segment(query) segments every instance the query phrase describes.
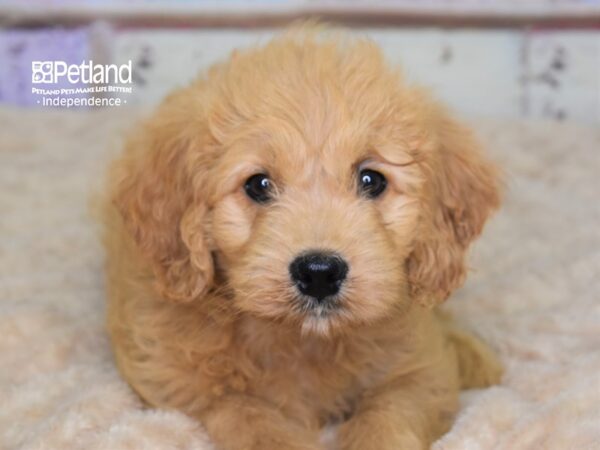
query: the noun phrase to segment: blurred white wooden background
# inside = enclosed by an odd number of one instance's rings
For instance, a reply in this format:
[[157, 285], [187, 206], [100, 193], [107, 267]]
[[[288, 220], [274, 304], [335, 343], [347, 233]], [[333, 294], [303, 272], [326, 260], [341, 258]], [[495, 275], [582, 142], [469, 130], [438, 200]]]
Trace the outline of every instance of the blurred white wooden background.
[[[356, 33], [367, 35], [380, 45], [390, 63], [401, 67], [409, 80], [429, 87], [452, 107], [468, 116], [485, 116], [509, 118], [531, 117], [538, 118], [568, 119], [583, 122], [600, 122], [600, 30], [579, 31], [555, 30], [541, 31], [468, 29], [448, 30], [416, 28], [355, 29]], [[132, 59], [136, 76], [132, 102], [152, 105], [174, 87], [183, 85], [213, 63], [227, 56], [233, 49], [251, 46], [265, 41], [275, 33], [273, 29], [247, 30], [215, 29], [199, 30], [153, 30], [142, 31], [122, 31], [113, 38], [112, 57], [117, 62]]]
[[[390, 63], [402, 67], [409, 80], [429, 87], [452, 107], [467, 116], [486, 116], [506, 118], [545, 118], [600, 123], [600, 0], [224, 0], [0, 0], [0, 95], [24, 90], [21, 73], [29, 73], [30, 61], [15, 61], [15, 42], [2, 46], [2, 30], [62, 27], [66, 30], [82, 30], [87, 37], [78, 52], [90, 50], [92, 58], [106, 62], [122, 63], [132, 59], [136, 84], [127, 102], [144, 105], [154, 105], [170, 90], [186, 83], [213, 63], [226, 57], [235, 48], [249, 47], [263, 42], [275, 33], [274, 25], [318, 12], [324, 17], [352, 24], [356, 33], [367, 35], [380, 44]], [[45, 43], [37, 40], [37, 46], [44, 47]]]

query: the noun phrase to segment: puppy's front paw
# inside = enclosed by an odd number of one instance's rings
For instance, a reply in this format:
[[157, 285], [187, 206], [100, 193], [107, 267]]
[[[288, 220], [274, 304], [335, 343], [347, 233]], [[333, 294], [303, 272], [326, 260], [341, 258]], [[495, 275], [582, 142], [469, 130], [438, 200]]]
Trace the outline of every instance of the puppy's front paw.
[[228, 436], [214, 436], [217, 450], [326, 450], [322, 446], [301, 434], [297, 435], [283, 434], [273, 430], [267, 431], [266, 430], [258, 431], [252, 431], [233, 433]]
[[198, 417], [215, 443], [218, 450], [325, 450], [318, 443], [318, 436], [317, 432], [304, 427], [267, 403], [254, 397], [250, 397], [242, 395], [233, 395], [222, 398]]
[[424, 450], [428, 447], [423, 440], [415, 433], [408, 429], [404, 428], [399, 423], [391, 423], [384, 417], [372, 417], [367, 419], [363, 417], [358, 417], [352, 419], [341, 427], [338, 434], [339, 450]]
[[325, 450], [325, 448], [302, 435], [293, 436], [289, 435], [280, 435], [279, 433], [269, 434], [265, 433], [264, 435], [254, 435], [251, 441], [249, 441], [244, 439], [245, 442], [239, 442], [231, 447], [224, 446], [223, 449], [240, 450]]

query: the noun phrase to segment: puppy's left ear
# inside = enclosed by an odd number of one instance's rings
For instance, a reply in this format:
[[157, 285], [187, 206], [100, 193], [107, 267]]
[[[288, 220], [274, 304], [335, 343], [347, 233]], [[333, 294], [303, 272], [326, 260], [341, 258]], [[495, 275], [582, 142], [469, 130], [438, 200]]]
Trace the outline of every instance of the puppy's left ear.
[[471, 132], [453, 119], [441, 108], [436, 106], [429, 125], [434, 132], [435, 137], [423, 166], [426, 173], [426, 188], [422, 226], [407, 265], [408, 277], [413, 297], [425, 306], [432, 306], [446, 299], [454, 290], [462, 285], [466, 274], [465, 258], [468, 247], [481, 232], [488, 217], [500, 205], [500, 182], [498, 170], [483, 154]]

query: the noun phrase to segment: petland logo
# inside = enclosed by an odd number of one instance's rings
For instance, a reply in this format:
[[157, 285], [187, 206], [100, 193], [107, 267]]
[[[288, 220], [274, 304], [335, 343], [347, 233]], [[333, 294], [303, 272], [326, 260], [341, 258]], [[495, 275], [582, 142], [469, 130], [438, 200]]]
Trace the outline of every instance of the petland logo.
[[101, 85], [106, 84], [132, 84], [132, 61], [130, 60], [125, 64], [118, 66], [115, 64], [94, 64], [92, 60], [84, 61], [80, 64], [68, 64], [63, 61], [32, 61], [32, 84], [54, 84], [59, 82], [66, 77], [69, 83], [76, 84], [80, 83]]
[[112, 64], [94, 64], [92, 60], [84, 61], [79, 64], [68, 64], [64, 61], [32, 61], [32, 95], [39, 97], [37, 103], [43, 106], [64, 107], [89, 107], [120, 106], [127, 103], [127, 99], [120, 96], [132, 94], [132, 60], [120, 65]]

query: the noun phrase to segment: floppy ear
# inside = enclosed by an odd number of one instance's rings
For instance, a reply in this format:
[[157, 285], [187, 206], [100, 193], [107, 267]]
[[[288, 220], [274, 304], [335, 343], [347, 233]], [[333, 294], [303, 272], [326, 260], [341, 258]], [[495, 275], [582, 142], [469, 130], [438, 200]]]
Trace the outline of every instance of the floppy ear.
[[116, 182], [113, 186], [112, 197], [113, 203], [122, 216], [125, 227], [131, 234], [141, 253], [148, 261], [156, 278], [156, 287], [165, 298], [178, 301], [189, 301], [201, 295], [209, 286], [213, 277], [213, 263], [204, 232], [206, 206], [194, 186], [193, 174], [198, 175], [190, 149], [201, 145], [196, 136], [201, 133], [198, 126], [193, 133], [189, 131], [193, 116], [191, 111], [187, 111], [178, 103], [176, 98], [170, 98], [158, 111], [127, 143], [124, 156], [115, 166], [113, 176]]
[[432, 127], [435, 135], [435, 140], [431, 153], [423, 165], [427, 182], [427, 190], [424, 201], [424, 214], [422, 226], [407, 265], [408, 278], [413, 296], [425, 306], [432, 306], [446, 299], [454, 290], [462, 285], [466, 274], [465, 260], [466, 252], [470, 244], [481, 232], [488, 217], [500, 205], [499, 175], [493, 164], [486, 160], [470, 131], [450, 118], [448, 114], [440, 108], [434, 112]]

